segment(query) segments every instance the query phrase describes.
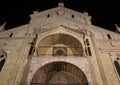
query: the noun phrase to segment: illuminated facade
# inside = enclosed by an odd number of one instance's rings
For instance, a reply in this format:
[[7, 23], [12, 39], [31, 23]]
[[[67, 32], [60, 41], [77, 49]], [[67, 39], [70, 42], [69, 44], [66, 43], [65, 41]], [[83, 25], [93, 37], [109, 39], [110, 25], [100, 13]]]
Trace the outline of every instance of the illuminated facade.
[[80, 13], [70, 9], [64, 7], [64, 3], [59, 3], [58, 7], [50, 9], [40, 12], [36, 11], [31, 15], [31, 19], [29, 24], [24, 25], [11, 29], [7, 30], [3, 30], [4, 26], [0, 27], [1, 31], [0, 32], [0, 85], [40, 85], [42, 84], [47, 85], [48, 83], [53, 84], [78, 85], [120, 85], [120, 34], [102, 28], [91, 24], [91, 17], [86, 13]]

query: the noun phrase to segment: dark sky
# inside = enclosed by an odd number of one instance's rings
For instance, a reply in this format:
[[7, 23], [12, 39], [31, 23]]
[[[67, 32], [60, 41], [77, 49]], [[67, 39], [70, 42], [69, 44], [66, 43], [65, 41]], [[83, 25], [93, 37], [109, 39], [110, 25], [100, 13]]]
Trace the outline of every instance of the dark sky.
[[38, 9], [40, 11], [47, 10], [45, 9], [53, 8], [58, 6], [58, 2], [62, 1], [65, 5], [65, 7], [81, 12], [85, 12], [84, 11], [88, 12], [91, 17], [92, 15], [92, 24], [102, 27], [109, 30], [115, 31], [115, 29], [116, 29], [114, 24], [116, 23], [116, 24], [120, 25], [120, 5], [118, 1], [116, 0], [98, 0], [12, 0], [2, 0], [2, 2], [0, 4], [0, 25], [1, 25], [5, 22], [6, 22], [5, 29], [11, 29], [11, 28], [26, 24], [27, 23], [29, 23], [30, 19], [29, 15], [32, 14], [33, 11]]

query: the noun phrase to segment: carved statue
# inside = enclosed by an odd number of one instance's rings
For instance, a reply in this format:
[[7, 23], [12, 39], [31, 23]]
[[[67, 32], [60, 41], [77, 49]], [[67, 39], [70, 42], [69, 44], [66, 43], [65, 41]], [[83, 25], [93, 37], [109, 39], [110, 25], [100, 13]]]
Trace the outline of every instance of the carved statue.
[[5, 29], [6, 21], [4, 24], [0, 26], [0, 31], [6, 30]]
[[120, 32], [120, 27], [116, 24], [115, 23], [116, 31], [116, 32]]

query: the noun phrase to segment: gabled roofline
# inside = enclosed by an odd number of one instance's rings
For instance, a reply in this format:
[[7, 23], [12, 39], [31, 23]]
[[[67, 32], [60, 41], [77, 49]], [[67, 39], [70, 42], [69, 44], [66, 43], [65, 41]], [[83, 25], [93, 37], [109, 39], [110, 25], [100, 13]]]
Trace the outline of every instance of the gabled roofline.
[[51, 8], [43, 11], [38, 12], [40, 11], [37, 10], [32, 12], [34, 13], [30, 15], [31, 19], [36, 17], [42, 15], [50, 13], [54, 11], [63, 10], [68, 11], [72, 13], [73, 11], [73, 13], [90, 19], [93, 18], [89, 15], [87, 14], [89, 13], [85, 12], [82, 13], [75, 10], [69, 9], [71, 8], [64, 7], [64, 3], [58, 3], [58, 7]]

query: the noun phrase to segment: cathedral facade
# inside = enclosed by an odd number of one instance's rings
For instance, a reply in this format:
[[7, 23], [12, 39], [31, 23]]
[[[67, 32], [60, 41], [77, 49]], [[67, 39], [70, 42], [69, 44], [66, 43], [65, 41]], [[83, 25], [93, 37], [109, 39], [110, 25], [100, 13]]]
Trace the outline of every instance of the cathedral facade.
[[59, 3], [57, 7], [40, 12], [36, 11], [30, 15], [31, 18], [30, 23], [17, 27], [8, 30], [4, 30], [4, 26], [0, 26], [0, 85], [120, 85], [120, 34], [115, 32], [110, 31], [94, 25], [91, 22], [91, 16], [88, 15], [88, 13], [80, 13], [76, 11], [66, 8], [63, 3]]

